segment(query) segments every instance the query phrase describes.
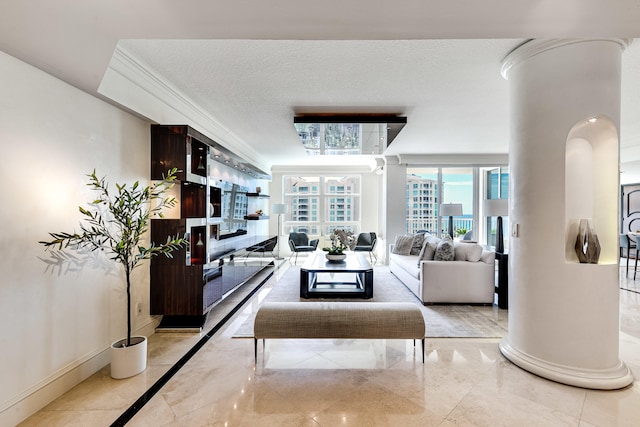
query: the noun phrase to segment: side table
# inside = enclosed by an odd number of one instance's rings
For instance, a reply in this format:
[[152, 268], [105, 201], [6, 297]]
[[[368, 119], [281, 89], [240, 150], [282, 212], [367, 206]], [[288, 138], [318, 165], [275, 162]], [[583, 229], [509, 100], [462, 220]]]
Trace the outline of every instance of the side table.
[[496, 252], [495, 255], [496, 259], [498, 262], [498, 283], [497, 287], [496, 292], [498, 296], [498, 307], [502, 309], [508, 309], [508, 253], [504, 253]]

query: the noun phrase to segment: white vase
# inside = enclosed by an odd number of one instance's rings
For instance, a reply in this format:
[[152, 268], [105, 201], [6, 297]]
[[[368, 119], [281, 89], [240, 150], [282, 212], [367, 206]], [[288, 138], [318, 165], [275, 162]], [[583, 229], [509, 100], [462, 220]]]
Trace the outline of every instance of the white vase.
[[126, 338], [117, 341], [112, 344], [110, 349], [111, 371], [111, 377], [115, 379], [122, 379], [134, 376], [142, 372], [146, 369], [147, 357], [147, 338], [143, 336], [131, 336], [131, 345], [127, 347], [122, 347], [122, 344], [126, 342]]
[[330, 254], [326, 254], [325, 256], [328, 261], [331, 262], [341, 262], [345, 260], [346, 256], [346, 254], [338, 254], [334, 255]]

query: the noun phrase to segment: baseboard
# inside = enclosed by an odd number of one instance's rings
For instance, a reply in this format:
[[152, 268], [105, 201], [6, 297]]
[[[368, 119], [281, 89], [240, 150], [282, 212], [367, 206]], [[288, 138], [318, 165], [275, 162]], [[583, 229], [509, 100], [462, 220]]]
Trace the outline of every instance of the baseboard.
[[63, 368], [49, 376], [39, 383], [19, 395], [0, 409], [0, 425], [15, 425], [29, 417], [63, 394], [101, 369], [109, 363], [109, 348], [105, 348], [80, 360], [69, 366]]
[[[85, 356], [55, 372], [40, 382], [4, 404], [0, 408], [0, 426], [12, 426], [20, 423], [80, 383], [106, 366], [110, 363], [110, 357], [109, 346]], [[143, 335], [149, 337], [155, 333], [155, 329], [160, 321], [160, 317], [150, 317], [148, 321], [133, 332], [133, 335]]]
[[519, 350], [512, 346], [507, 337], [500, 342], [499, 348], [502, 355], [516, 365], [525, 370], [539, 376], [559, 383], [582, 388], [600, 390], [617, 390], [628, 386], [633, 383], [633, 375], [630, 369], [620, 360], [616, 366], [600, 369], [587, 369], [570, 366], [562, 365], [537, 358]]

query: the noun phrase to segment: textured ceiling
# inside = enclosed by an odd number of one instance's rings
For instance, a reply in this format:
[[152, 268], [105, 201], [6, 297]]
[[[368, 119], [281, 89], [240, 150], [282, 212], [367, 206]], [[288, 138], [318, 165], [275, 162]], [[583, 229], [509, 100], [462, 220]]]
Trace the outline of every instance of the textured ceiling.
[[407, 116], [409, 122], [384, 154], [419, 154], [506, 153], [508, 148], [508, 105], [506, 81], [500, 76], [501, 59], [522, 41], [517, 40], [306, 41], [190, 40], [186, 41], [122, 41], [120, 47], [157, 72], [241, 139], [265, 148], [264, 154], [272, 164], [294, 164], [322, 159], [308, 159], [294, 129], [293, 118], [295, 114], [315, 112], [389, 113]]
[[[329, 0], [303, 4], [293, 0], [227, 2], [212, 0], [173, 1], [169, 0], [105, 1], [94, 0], [53, 2], [46, 0], [24, 0], [3, 5], [0, 17], [0, 49], [87, 92], [120, 105], [154, 122], [164, 116], [146, 113], [142, 100], [133, 98], [124, 103], [126, 88], [113, 84], [99, 92], [118, 46], [129, 53], [142, 68], [168, 85], [213, 123], [225, 144], [263, 165], [310, 163], [296, 137], [291, 118], [298, 112], [381, 112], [407, 115], [408, 123], [386, 153], [442, 154], [505, 153], [508, 147], [508, 116], [506, 82], [499, 75], [501, 59], [522, 41], [531, 38], [640, 37], [640, 0], [564, 0], [540, 0], [431, 2], [422, 0], [366, 1]], [[630, 170], [640, 160], [640, 44], [637, 40], [623, 55], [623, 93], [621, 123], [621, 159]]]

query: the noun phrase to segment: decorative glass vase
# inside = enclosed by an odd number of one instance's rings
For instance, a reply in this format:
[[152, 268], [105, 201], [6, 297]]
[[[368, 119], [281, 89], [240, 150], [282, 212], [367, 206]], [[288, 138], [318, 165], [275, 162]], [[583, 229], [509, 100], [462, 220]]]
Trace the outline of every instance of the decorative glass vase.
[[575, 250], [580, 263], [588, 263], [597, 264], [600, 255], [601, 247], [596, 232], [591, 226], [589, 219], [581, 219], [579, 223], [577, 236], [575, 246]]

